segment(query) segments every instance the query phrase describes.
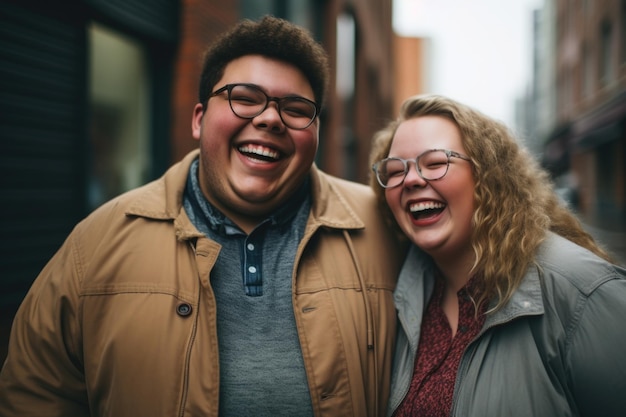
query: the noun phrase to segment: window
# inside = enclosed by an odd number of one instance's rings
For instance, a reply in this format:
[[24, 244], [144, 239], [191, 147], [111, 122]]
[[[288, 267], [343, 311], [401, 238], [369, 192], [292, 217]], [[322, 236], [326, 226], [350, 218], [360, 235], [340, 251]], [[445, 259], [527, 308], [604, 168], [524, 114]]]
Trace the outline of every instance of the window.
[[622, 52], [621, 61], [622, 65], [626, 65], [626, 0], [622, 0], [621, 11], [621, 48]]
[[601, 34], [600, 39], [601, 43], [600, 48], [600, 80], [602, 85], [607, 85], [613, 81], [613, 71], [612, 44], [613, 40], [612, 29], [610, 22], [605, 20], [601, 25]]
[[149, 115], [149, 73], [146, 54], [141, 45], [133, 40], [98, 24], [92, 24], [89, 29], [89, 129], [88, 136], [90, 140], [88, 151], [88, 207], [93, 209], [116, 195], [145, 183], [148, 178], [150, 168]]
[[582, 94], [583, 98], [587, 98], [591, 96], [593, 92], [594, 85], [593, 84], [594, 77], [593, 70], [593, 57], [588, 46], [584, 45], [582, 49]]
[[[343, 108], [343, 120], [340, 121], [342, 127], [345, 154], [351, 156], [356, 154], [357, 141], [353, 127], [354, 121], [354, 115], [356, 56], [356, 23], [354, 18], [351, 14], [343, 13], [337, 17], [336, 28], [337, 32], [336, 65], [336, 89], [337, 95]], [[344, 161], [343, 166], [344, 168], [343, 177], [351, 179], [356, 179], [356, 164], [355, 158], [348, 157]]]

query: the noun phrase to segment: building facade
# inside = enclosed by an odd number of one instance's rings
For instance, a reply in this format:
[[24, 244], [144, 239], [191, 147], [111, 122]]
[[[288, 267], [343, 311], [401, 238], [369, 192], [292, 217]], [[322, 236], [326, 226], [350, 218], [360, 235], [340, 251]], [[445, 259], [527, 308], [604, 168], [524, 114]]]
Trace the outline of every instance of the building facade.
[[541, 55], [541, 64], [536, 75], [536, 85], [540, 86], [532, 105], [546, 112], [536, 112], [536, 120], [542, 121], [538, 137], [543, 145], [543, 164], [552, 174], [559, 189], [577, 212], [584, 223], [622, 262], [626, 262], [626, 185], [626, 0], [546, 0], [542, 11], [540, 36], [536, 39], [539, 49], [552, 52]]

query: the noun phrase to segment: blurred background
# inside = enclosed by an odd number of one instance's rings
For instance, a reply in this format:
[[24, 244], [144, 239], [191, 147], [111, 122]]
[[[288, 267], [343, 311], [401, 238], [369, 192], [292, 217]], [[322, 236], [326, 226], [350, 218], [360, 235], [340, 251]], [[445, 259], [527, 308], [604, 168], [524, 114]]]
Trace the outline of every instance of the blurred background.
[[318, 166], [338, 176], [366, 183], [370, 172], [368, 158], [372, 134], [395, 116], [403, 99], [418, 93], [440, 93], [456, 98], [508, 124], [551, 174], [560, 195], [586, 226], [623, 265], [626, 261], [626, 0], [353, 0], [62, 0], [0, 0], [0, 287], [0, 362], [4, 356], [12, 316], [35, 277], [77, 222], [107, 199], [160, 176], [169, 166], [198, 145], [191, 137], [191, 117], [197, 94], [201, 53], [212, 39], [240, 19], [273, 14], [307, 27], [329, 52], [333, 71], [328, 102], [323, 115]]

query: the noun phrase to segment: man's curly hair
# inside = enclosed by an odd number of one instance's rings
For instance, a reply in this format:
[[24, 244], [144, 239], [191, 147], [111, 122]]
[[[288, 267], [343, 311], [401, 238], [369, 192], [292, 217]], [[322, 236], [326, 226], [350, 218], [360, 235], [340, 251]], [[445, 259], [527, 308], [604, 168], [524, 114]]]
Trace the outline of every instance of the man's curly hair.
[[320, 108], [324, 105], [329, 76], [328, 55], [321, 45], [317, 42], [307, 30], [288, 21], [268, 15], [263, 17], [259, 21], [243, 20], [215, 40], [205, 52], [199, 88], [199, 103], [205, 105], [215, 85], [221, 78], [228, 63], [240, 57], [248, 55], [260, 55], [282, 61], [297, 67], [305, 76], [308, 80], [315, 96], [315, 100]]

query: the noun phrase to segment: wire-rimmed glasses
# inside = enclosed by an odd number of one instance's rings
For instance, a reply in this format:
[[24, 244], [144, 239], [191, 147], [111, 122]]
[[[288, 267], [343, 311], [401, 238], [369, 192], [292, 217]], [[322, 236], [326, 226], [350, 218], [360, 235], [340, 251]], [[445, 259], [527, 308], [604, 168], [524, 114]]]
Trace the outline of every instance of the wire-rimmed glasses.
[[372, 168], [376, 176], [378, 183], [384, 188], [391, 188], [399, 186], [404, 182], [409, 170], [409, 162], [414, 162], [417, 168], [418, 175], [425, 180], [432, 181], [441, 179], [447, 174], [450, 162], [450, 158], [454, 157], [469, 161], [470, 158], [457, 152], [446, 149], [430, 149], [417, 156], [415, 159], [406, 159], [394, 157], [386, 158], [374, 164]]
[[300, 130], [305, 129], [311, 125], [319, 113], [318, 104], [301, 96], [270, 97], [258, 86], [254, 84], [240, 83], [235, 84], [227, 84], [212, 93], [209, 97], [214, 97], [226, 91], [230, 107], [233, 113], [240, 118], [249, 119], [254, 118], [264, 112], [270, 101], [276, 101], [279, 115], [282, 121], [287, 127]]

